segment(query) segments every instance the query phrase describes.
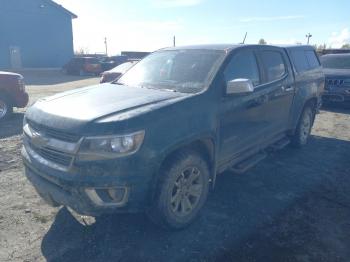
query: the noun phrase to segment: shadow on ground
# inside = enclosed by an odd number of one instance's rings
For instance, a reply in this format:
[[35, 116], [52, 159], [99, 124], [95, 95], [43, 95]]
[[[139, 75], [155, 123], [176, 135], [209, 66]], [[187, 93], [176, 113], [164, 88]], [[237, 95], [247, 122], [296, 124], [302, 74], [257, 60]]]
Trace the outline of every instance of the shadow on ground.
[[22, 133], [23, 121], [24, 113], [14, 113], [10, 118], [5, 120], [2, 122], [0, 122], [0, 139], [5, 138], [12, 136], [21, 134]]
[[348, 193], [350, 188], [350, 142], [322, 137], [313, 137], [306, 148], [299, 150], [288, 148], [271, 155], [256, 167], [243, 175], [237, 175], [227, 172], [218, 177], [216, 188], [211, 194], [200, 218], [188, 228], [179, 232], [167, 232], [159, 229], [151, 224], [144, 215], [121, 215], [105, 216], [98, 219], [94, 225], [86, 227], [79, 224], [64, 207], [59, 211], [51, 227], [42, 240], [42, 254], [49, 261], [261, 261], [349, 261], [350, 257], [349, 251], [350, 241], [349, 233], [350, 197]]

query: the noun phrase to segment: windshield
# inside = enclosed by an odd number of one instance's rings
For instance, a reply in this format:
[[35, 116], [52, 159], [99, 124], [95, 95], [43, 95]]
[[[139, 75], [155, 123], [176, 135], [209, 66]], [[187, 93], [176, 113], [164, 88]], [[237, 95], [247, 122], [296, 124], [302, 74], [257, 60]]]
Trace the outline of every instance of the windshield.
[[135, 65], [120, 78], [117, 83], [131, 86], [170, 90], [187, 93], [195, 93], [199, 92], [205, 88], [210, 77], [216, 65], [224, 55], [224, 51], [208, 50], [170, 50], [168, 51], [158, 51], [148, 56]]
[[320, 59], [322, 64], [324, 68], [341, 69], [350, 69], [350, 55], [343, 56], [335, 55], [331, 55], [327, 56], [322, 56]]

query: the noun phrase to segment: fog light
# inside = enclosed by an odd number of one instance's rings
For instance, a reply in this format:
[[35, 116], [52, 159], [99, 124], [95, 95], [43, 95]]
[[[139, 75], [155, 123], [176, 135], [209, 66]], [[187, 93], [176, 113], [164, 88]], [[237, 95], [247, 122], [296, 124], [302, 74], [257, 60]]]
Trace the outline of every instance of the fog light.
[[85, 189], [85, 191], [87, 195], [95, 205], [100, 206], [113, 206], [120, 207], [125, 205], [128, 199], [129, 192], [129, 188], [127, 187], [116, 187], [112, 188], [89, 188]]
[[126, 189], [124, 188], [110, 188], [112, 189], [108, 189], [108, 193], [109, 195], [113, 200], [113, 201], [117, 202], [121, 202], [123, 200], [125, 193]]

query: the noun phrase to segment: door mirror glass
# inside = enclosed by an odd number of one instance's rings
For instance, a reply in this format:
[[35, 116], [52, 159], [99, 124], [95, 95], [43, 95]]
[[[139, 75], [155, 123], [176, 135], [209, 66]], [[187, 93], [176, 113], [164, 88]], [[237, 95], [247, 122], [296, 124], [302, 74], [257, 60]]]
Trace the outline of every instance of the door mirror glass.
[[254, 91], [254, 87], [252, 82], [250, 79], [238, 78], [240, 79], [236, 79], [228, 81], [226, 87], [226, 93], [227, 95], [234, 94], [243, 94], [250, 93]]

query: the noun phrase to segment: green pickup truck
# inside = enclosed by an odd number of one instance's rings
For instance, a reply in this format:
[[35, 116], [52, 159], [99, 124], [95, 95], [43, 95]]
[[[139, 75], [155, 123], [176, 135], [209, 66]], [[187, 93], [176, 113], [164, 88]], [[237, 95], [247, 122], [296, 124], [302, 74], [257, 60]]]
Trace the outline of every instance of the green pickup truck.
[[324, 75], [315, 51], [311, 46], [290, 46], [284, 47], [264, 45], [203, 45], [161, 49], [149, 55], [134, 66], [115, 82], [69, 91], [40, 100], [27, 110], [24, 120], [24, 133], [22, 154], [25, 166], [25, 174], [43, 199], [53, 206], [67, 206], [81, 214], [95, 216], [107, 213], [134, 212], [146, 212], [153, 221], [162, 226], [180, 230], [195, 220], [206, 201], [210, 189], [214, 187], [217, 175], [227, 170], [238, 173], [243, 173], [264, 158], [270, 149], [279, 149], [290, 143], [298, 147], [306, 144], [319, 106], [324, 85]]

